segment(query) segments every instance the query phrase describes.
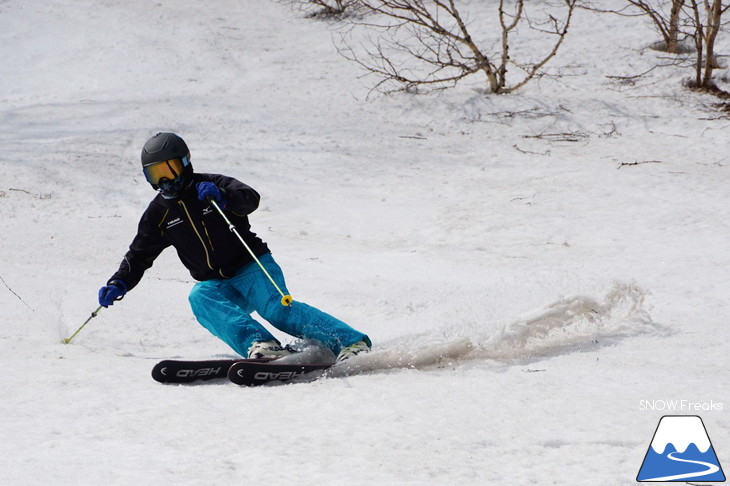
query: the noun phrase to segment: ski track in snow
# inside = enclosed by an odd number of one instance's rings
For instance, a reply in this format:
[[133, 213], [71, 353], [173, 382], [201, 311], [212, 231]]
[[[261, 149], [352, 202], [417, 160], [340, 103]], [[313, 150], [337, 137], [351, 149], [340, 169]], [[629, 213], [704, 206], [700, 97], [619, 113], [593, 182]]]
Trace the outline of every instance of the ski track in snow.
[[520, 360], [528, 360], [594, 348], [606, 341], [610, 342], [644, 334], [666, 333], [665, 329], [652, 321], [644, 306], [646, 292], [631, 284], [615, 283], [605, 296], [598, 298], [587, 296], [566, 297], [537, 310], [490, 334], [480, 334], [479, 330], [463, 328], [459, 331], [468, 333], [472, 336], [449, 340], [446, 336], [455, 330], [444, 331], [443, 335], [428, 335], [400, 338], [397, 344], [384, 343], [369, 354], [357, 356], [348, 365], [340, 366], [329, 372], [329, 376], [342, 376], [350, 374], [402, 368], [419, 369], [448, 364], [453, 361], [488, 360], [505, 363]]

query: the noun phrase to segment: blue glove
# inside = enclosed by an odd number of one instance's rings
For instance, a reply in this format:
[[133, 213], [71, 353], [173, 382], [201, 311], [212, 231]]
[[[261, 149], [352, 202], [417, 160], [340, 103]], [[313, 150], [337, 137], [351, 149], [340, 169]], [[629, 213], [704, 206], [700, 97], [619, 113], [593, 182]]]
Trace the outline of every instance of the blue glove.
[[201, 182], [196, 185], [199, 200], [204, 201], [210, 198], [214, 199], [217, 203], [223, 203], [223, 196], [220, 190], [214, 183], [210, 182]]
[[125, 283], [119, 280], [113, 280], [107, 285], [101, 288], [98, 295], [99, 304], [106, 308], [114, 303], [114, 302], [123, 298], [127, 291], [127, 287]]

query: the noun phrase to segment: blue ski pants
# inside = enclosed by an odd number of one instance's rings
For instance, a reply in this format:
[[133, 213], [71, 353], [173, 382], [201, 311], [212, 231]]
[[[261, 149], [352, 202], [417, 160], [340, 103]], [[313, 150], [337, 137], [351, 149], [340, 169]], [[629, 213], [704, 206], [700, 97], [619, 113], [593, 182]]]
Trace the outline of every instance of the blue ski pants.
[[[254, 311], [276, 328], [298, 338], [316, 340], [337, 355], [342, 348], [362, 340], [369, 342], [367, 336], [334, 317], [306, 304], [295, 300], [289, 307], [281, 304], [281, 296], [257, 264], [253, 262], [242, 267], [233, 278], [202, 281], [194, 286], [189, 295], [189, 301], [196, 319], [214, 335], [222, 340], [243, 357], [247, 357], [249, 348], [254, 341], [279, 341], [260, 323], [250, 315]], [[259, 258], [262, 264], [283, 292], [288, 294], [281, 269], [270, 253]]]

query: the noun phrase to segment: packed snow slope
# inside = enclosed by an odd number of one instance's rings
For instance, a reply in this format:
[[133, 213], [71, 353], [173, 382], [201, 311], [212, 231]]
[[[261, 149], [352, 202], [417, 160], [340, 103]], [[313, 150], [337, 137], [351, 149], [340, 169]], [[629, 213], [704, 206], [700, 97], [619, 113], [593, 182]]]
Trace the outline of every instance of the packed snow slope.
[[[701, 414], [721, 463], [730, 464], [730, 404], [728, 343], [730, 120], [713, 106], [719, 99], [683, 88], [692, 71], [649, 47], [658, 38], [644, 19], [581, 11], [547, 75], [509, 96], [488, 96], [477, 77], [441, 94], [367, 96], [374, 81], [336, 52], [338, 23], [314, 20], [274, 0], [200, 1], [8, 0], [0, 3], [0, 245], [0, 357], [2, 393], [0, 400], [0, 483], [7, 485], [403, 484], [616, 485], [633, 483], [662, 414]], [[96, 293], [116, 269], [135, 232], [139, 217], [154, 194], [140, 172], [139, 154], [144, 141], [158, 131], [177, 131], [190, 145], [195, 170], [232, 175], [258, 189], [263, 199], [251, 222], [281, 263], [294, 298], [321, 308], [367, 332], [375, 343], [361, 374], [311, 383], [247, 389], [223, 382], [198, 386], [163, 386], [151, 380], [149, 371], [158, 359], [230, 357], [233, 352], [195, 322], [186, 300], [193, 281], [170, 249], [161, 256], [137, 288], [98, 316], [69, 344], [62, 343], [97, 307]], [[730, 46], [725, 32], [718, 40], [720, 87]], [[681, 404], [674, 410], [660, 410], [669, 399]], [[605, 0], [606, 6], [622, 7], [622, 0]]]

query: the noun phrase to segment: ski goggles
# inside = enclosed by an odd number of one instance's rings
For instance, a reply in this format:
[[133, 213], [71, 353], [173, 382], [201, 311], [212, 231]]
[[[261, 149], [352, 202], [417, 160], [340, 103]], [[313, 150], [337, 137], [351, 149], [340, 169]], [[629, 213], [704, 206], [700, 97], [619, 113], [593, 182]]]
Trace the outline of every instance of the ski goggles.
[[175, 158], [155, 163], [144, 167], [143, 170], [147, 181], [153, 185], [159, 185], [161, 180], [166, 179], [173, 181], [183, 173], [183, 169], [187, 164], [187, 157]]

